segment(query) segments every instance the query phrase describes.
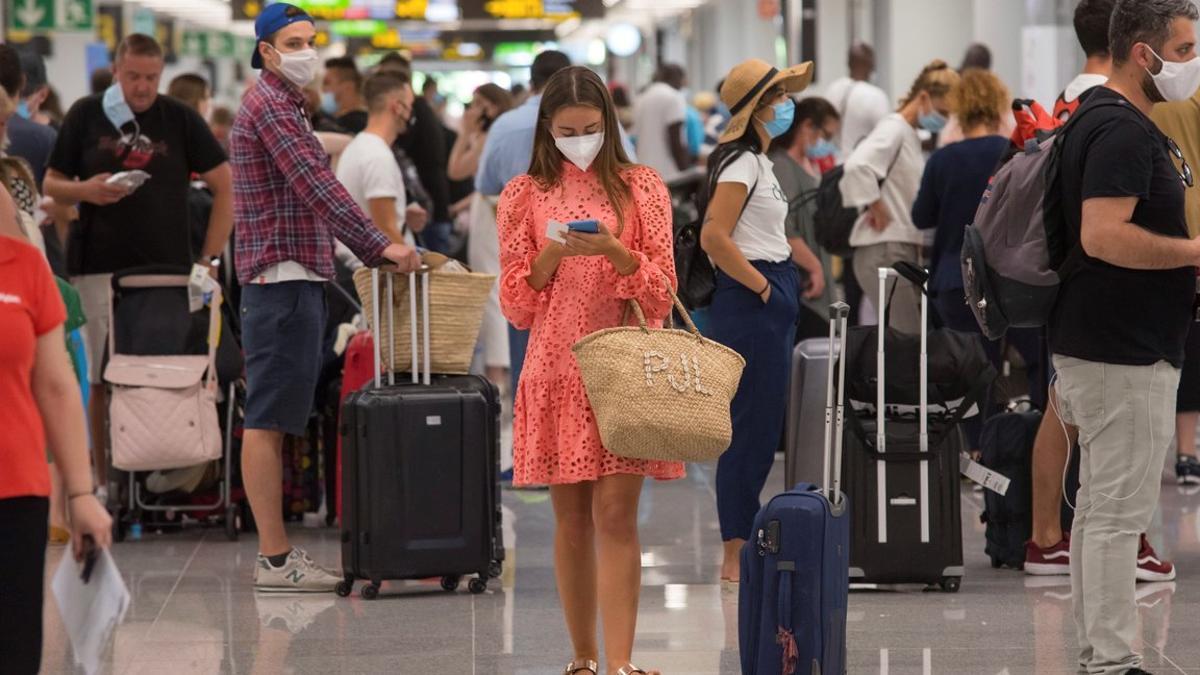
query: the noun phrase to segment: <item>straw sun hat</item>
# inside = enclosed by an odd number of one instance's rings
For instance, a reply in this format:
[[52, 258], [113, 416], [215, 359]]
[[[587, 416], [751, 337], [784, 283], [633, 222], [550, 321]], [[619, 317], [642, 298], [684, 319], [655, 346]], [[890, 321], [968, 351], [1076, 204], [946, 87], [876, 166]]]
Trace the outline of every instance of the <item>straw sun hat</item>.
[[725, 80], [720, 92], [721, 99], [729, 109], [732, 116], [718, 142], [725, 143], [735, 140], [743, 135], [761, 98], [775, 86], [780, 85], [789, 93], [800, 92], [808, 86], [812, 78], [812, 62], [807, 62], [782, 70], [778, 69], [759, 59], [749, 59], [734, 67]]

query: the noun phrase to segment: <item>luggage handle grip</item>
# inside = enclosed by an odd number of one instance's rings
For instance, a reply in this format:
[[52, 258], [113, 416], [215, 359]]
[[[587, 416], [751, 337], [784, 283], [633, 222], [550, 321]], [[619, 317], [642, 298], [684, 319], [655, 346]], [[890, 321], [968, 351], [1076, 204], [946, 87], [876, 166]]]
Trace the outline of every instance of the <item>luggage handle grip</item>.
[[[825, 438], [823, 449], [824, 458], [823, 489], [828, 495], [829, 502], [835, 506], [840, 506], [842, 500], [840, 487], [842, 474], [842, 463], [845, 411], [844, 400], [845, 380], [845, 360], [849, 307], [845, 302], [836, 302], [829, 307], [831, 316], [827, 368], [827, 388]], [[837, 353], [837, 397], [835, 406], [834, 391], [834, 357]]]
[[[412, 359], [411, 364], [413, 385], [422, 382], [428, 386], [431, 382], [430, 330], [429, 323], [429, 267], [423, 264], [419, 269], [409, 272], [409, 279]], [[388, 385], [395, 385], [395, 367], [396, 361], [395, 338], [394, 276], [400, 273], [395, 266], [387, 265], [371, 269], [372, 307], [372, 333], [374, 345], [374, 387], [382, 386], [382, 334], [380, 308], [379, 273], [386, 274], [388, 306], [388, 332], [389, 352]], [[416, 301], [416, 289], [419, 274], [421, 279], [422, 293], [422, 307], [425, 317], [423, 324], [424, 372], [421, 372], [417, 343], [417, 333], [418, 313]]]

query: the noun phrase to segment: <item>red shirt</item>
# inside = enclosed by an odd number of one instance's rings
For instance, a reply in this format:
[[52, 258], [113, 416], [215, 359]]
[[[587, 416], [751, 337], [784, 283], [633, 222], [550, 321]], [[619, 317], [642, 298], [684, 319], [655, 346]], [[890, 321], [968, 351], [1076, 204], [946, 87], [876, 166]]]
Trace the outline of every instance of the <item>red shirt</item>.
[[33, 395], [32, 379], [37, 339], [65, 321], [65, 309], [47, 261], [36, 248], [12, 238], [0, 235], [0, 327], [0, 412], [0, 492], [0, 499], [25, 496], [49, 496], [50, 486], [43, 422]]
[[247, 284], [254, 276], [276, 264], [291, 260], [326, 278], [334, 278], [334, 236], [343, 241], [367, 266], [383, 263], [382, 252], [391, 242], [374, 226], [368, 215], [362, 212], [331, 169], [329, 159], [314, 134], [305, 112], [302, 92], [270, 71], [264, 71], [254, 87], [245, 96], [232, 128], [230, 146], [233, 177], [236, 242], [235, 257], [239, 281]]

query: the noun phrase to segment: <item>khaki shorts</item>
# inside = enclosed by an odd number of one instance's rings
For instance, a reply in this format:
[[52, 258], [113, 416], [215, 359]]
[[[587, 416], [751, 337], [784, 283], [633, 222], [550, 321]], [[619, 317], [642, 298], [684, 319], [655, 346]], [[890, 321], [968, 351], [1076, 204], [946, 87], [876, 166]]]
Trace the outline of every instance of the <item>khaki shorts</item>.
[[82, 306], [87, 322], [82, 329], [88, 361], [89, 381], [93, 385], [102, 383], [102, 373], [101, 369], [109, 328], [110, 293], [112, 274], [93, 274], [74, 277], [70, 281], [80, 294]]

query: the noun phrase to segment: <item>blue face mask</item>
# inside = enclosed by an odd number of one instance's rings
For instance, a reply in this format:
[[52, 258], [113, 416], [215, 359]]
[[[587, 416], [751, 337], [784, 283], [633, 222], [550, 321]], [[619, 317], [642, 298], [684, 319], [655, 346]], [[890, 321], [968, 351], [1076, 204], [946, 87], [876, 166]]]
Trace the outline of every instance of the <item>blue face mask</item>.
[[27, 103], [24, 101], [22, 101], [18, 104], [16, 112], [21, 118], [28, 119], [31, 117], [29, 109]]
[[125, 100], [124, 96], [119, 84], [114, 84], [105, 91], [102, 101], [103, 109], [106, 116], [116, 129], [120, 132], [124, 125], [135, 121], [135, 116]]
[[330, 115], [334, 115], [337, 111], [338, 107], [337, 106], [336, 100], [332, 92], [324, 92], [321, 101], [321, 107], [322, 111]]
[[837, 149], [836, 145], [829, 140], [821, 137], [817, 142], [806, 150], [806, 155], [809, 159], [818, 160], [832, 156], [836, 153]]
[[794, 118], [795, 106], [794, 102], [790, 98], [773, 106], [774, 114], [774, 119], [764, 123], [765, 130], [772, 139], [777, 137], [787, 132], [792, 125]]
[[920, 115], [918, 119], [918, 123], [920, 127], [933, 134], [940, 133], [945, 127], [948, 121], [946, 117], [935, 110], [930, 113]]

